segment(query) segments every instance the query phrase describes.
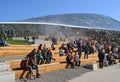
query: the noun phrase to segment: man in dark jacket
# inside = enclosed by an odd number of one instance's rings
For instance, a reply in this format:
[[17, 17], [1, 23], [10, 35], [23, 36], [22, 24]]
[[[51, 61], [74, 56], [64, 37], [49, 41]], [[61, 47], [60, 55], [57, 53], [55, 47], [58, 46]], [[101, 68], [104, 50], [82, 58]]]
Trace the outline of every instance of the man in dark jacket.
[[99, 64], [99, 68], [103, 68], [103, 63], [105, 55], [104, 54], [102, 51], [102, 49], [98, 54]]

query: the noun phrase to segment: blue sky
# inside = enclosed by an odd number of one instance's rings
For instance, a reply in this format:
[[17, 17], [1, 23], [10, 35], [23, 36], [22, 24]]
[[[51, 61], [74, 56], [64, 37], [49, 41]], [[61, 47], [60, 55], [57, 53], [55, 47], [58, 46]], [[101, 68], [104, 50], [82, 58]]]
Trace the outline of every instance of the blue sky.
[[120, 20], [120, 0], [0, 0], [0, 21], [13, 21], [25, 19], [34, 17], [38, 17], [43, 16], [55, 14], [78, 13], [94, 13], [106, 15], [118, 20], [119, 22]]

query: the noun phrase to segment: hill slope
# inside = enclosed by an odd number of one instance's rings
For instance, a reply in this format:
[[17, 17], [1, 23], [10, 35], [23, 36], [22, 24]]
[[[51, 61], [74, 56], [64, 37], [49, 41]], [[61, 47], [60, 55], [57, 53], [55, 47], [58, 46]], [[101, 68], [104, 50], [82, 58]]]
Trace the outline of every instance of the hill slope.
[[53, 15], [45, 16], [41, 17], [33, 18], [23, 20], [21, 21], [28, 22], [43, 22], [52, 23], [65, 24], [72, 25], [85, 26], [90, 27], [103, 28], [107, 29], [120, 30], [120, 22], [110, 17], [98, 14], [88, 14], [85, 13], [81, 14], [67, 14]]

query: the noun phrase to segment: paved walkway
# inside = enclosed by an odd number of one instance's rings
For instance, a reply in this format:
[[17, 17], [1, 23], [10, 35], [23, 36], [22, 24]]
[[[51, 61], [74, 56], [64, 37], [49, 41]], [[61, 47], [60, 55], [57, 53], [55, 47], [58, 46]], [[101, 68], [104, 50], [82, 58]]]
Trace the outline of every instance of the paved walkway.
[[70, 82], [120, 82], [120, 64], [117, 64], [112, 66], [106, 67], [105, 67], [102, 69], [97, 70], [95, 71], [89, 72], [85, 74], [84, 74], [81, 76], [75, 78], [69, 81]]
[[77, 77], [87, 72], [93, 71], [91, 69], [87, 69], [81, 66], [82, 67], [76, 67], [73, 69], [69, 68], [67, 69], [63, 69], [50, 72], [49, 72], [42, 74], [41, 78], [36, 78], [38, 79], [32, 80], [28, 79], [24, 80], [17, 79], [16, 82], [68, 82], [68, 80], [71, 80], [69, 79]]

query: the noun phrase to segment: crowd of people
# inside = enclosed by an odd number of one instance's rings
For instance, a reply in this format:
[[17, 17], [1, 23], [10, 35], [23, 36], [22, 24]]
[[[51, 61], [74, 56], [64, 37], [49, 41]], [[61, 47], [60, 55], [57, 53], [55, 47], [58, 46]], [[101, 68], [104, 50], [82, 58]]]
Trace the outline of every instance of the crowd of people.
[[119, 31], [115, 31], [111, 30], [109, 31], [103, 30], [105, 31], [100, 30], [102, 31], [96, 31], [92, 30], [88, 32], [89, 36], [93, 38], [93, 40], [96, 40], [97, 41], [95, 45], [96, 51], [98, 52], [99, 66], [100, 68], [104, 68], [102, 67], [105, 66], [112, 65], [117, 63], [116, 60], [116, 59], [120, 59], [120, 37], [119, 39], [120, 35], [119, 37], [120, 32]]
[[109, 45], [111, 44], [101, 44], [97, 43], [96, 45], [96, 49], [98, 53], [99, 65], [100, 68], [104, 68], [102, 67], [105, 66], [112, 65], [117, 63], [116, 60], [116, 59], [120, 59], [120, 47], [118, 46], [113, 45], [115, 44]]
[[95, 52], [93, 44], [93, 41], [92, 40], [78, 39], [80, 40], [76, 40], [72, 42], [69, 42], [66, 44], [63, 43], [59, 49], [59, 55], [62, 56], [66, 56], [67, 67], [66, 65], [66, 67], [67, 69], [70, 64], [73, 69], [74, 67], [74, 65], [79, 66], [80, 66], [81, 60], [80, 62], [83, 51], [84, 53], [84, 59], [88, 59], [88, 55], [94, 53]]
[[[60, 48], [59, 51], [59, 55], [61, 56], [65, 56], [63, 55], [67, 56], [66, 58], [67, 64], [66, 68], [67, 67], [70, 65], [72, 66], [70, 67], [74, 67], [74, 64], [75, 62], [76, 63], [77, 58], [76, 55], [80, 56], [79, 57], [79, 59], [81, 59], [81, 56], [84, 51], [84, 59], [88, 59], [89, 58], [89, 54], [94, 53], [92, 54], [97, 53], [98, 53], [99, 65], [100, 68], [104, 68], [102, 67], [105, 66], [112, 65], [117, 63], [116, 60], [116, 59], [120, 59], [120, 46], [119, 48], [120, 43], [119, 40], [120, 42], [119, 35], [118, 37], [119, 32], [113, 31], [98, 31], [92, 30], [88, 32], [88, 37], [87, 39], [83, 38], [81, 38], [77, 40], [75, 40], [71, 42], [69, 42], [66, 44], [63, 43]], [[79, 60], [77, 61], [79, 65], [81, 61]], [[73, 59], [74, 61], [74, 62], [73, 64]]]

